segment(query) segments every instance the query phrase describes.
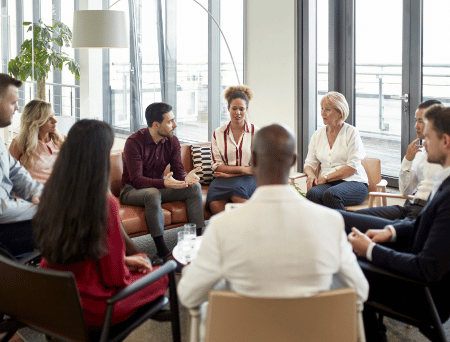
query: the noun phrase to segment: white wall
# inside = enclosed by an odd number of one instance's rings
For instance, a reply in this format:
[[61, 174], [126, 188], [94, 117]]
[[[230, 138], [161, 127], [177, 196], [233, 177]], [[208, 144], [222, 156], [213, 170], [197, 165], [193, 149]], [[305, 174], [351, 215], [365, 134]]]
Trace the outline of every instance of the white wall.
[[245, 41], [245, 83], [250, 86], [255, 95], [249, 107], [249, 115], [250, 121], [260, 127], [274, 123], [284, 123], [296, 132], [297, 112], [297, 84], [296, 80], [297, 70], [296, 41], [296, 0], [275, 1], [271, 0], [247, 0], [245, 19], [245, 28], [246, 32]]

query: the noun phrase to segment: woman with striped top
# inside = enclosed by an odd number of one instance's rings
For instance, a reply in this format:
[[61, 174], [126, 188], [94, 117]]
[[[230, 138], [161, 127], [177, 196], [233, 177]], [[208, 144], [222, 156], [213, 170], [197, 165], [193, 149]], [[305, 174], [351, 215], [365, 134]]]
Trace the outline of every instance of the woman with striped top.
[[230, 202], [237, 203], [242, 203], [251, 197], [256, 188], [256, 182], [252, 175], [252, 170], [250, 164], [252, 139], [254, 134], [259, 128], [248, 122], [247, 110], [249, 102], [253, 96], [253, 94], [248, 86], [234, 86], [227, 89], [224, 96], [228, 104], [228, 110], [230, 114], [230, 122], [214, 131], [211, 142], [211, 146], [213, 169], [215, 178], [210, 185], [207, 196], [206, 207], [214, 214], [224, 211], [226, 203]]

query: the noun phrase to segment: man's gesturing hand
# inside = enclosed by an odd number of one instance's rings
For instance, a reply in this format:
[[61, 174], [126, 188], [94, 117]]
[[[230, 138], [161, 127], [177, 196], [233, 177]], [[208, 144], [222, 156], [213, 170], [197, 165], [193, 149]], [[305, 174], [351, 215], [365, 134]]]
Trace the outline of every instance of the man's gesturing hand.
[[164, 185], [166, 188], [179, 189], [185, 188], [189, 186], [188, 185], [186, 181], [180, 181], [173, 178], [173, 172], [169, 172], [164, 179]]
[[187, 176], [185, 177], [185, 181], [188, 185], [192, 185], [199, 182], [200, 180], [200, 179], [196, 174], [196, 172], [200, 171], [202, 169], [201, 167], [197, 167], [189, 172]]

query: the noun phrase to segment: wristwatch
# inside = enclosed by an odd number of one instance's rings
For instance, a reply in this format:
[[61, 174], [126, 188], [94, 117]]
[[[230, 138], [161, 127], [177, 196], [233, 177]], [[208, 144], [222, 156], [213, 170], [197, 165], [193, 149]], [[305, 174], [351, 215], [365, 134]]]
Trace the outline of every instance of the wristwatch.
[[328, 183], [328, 177], [326, 174], [324, 177], [326, 183]]

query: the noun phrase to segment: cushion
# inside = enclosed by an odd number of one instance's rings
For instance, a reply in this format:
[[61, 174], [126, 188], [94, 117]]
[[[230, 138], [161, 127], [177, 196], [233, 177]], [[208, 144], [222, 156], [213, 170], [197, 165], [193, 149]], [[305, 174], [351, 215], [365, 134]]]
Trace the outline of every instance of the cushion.
[[193, 163], [193, 168], [201, 166], [202, 170], [196, 173], [200, 178], [200, 184], [205, 185], [209, 185], [213, 179], [212, 161], [211, 152], [211, 145], [207, 146], [191, 145], [191, 151]]

